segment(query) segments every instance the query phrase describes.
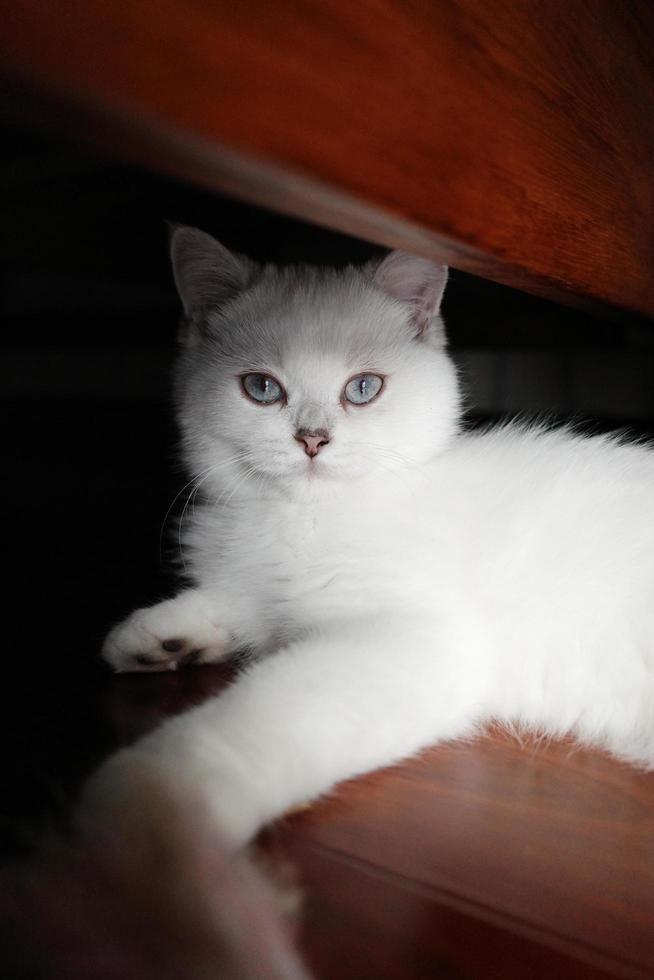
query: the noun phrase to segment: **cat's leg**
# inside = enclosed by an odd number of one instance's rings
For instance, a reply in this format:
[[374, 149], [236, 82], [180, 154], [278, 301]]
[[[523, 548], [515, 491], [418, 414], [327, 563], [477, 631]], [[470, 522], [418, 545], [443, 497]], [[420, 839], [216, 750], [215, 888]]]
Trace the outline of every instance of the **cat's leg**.
[[245, 843], [265, 823], [293, 807], [330, 789], [336, 782], [399, 760], [437, 741], [465, 735], [490, 711], [489, 665], [485, 642], [469, 621], [444, 628], [436, 623], [378, 617], [372, 622], [360, 623], [302, 640], [253, 665], [226, 692], [186, 714], [169, 720], [149, 736], [110, 759], [90, 782], [85, 805], [112, 822], [147, 820], [152, 785], [166, 785], [189, 801], [201, 794], [226, 838], [234, 847]]
[[148, 607], [138, 609], [110, 631], [103, 644], [102, 656], [117, 672], [170, 670], [191, 663], [208, 663], [224, 659], [229, 653], [230, 637], [222, 622], [220, 613], [212, 597], [198, 590], [188, 589], [173, 598]]

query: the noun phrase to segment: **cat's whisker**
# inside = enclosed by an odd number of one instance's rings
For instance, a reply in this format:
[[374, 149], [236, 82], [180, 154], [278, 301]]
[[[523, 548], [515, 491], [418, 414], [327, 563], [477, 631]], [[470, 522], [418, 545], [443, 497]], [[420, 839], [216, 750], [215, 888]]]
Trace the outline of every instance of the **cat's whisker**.
[[214, 469], [213, 466], [205, 476], [196, 483], [185, 501], [178, 523], [178, 550], [180, 559], [185, 572], [187, 567], [183, 551], [182, 536], [183, 526], [187, 509], [189, 505], [190, 500], [197, 492], [202, 483], [212, 475]]
[[[199, 477], [194, 476], [177, 492], [167, 510], [162, 522], [159, 538], [159, 555], [160, 561], [162, 560], [163, 542], [163, 535], [164, 535], [167, 522], [176, 503], [189, 486], [192, 486]], [[209, 467], [201, 472], [200, 476], [211, 471], [214, 467]]]
[[[218, 463], [201, 472], [200, 476], [189, 482], [195, 484], [187, 497], [178, 522], [178, 549], [183, 568], [186, 570], [186, 563], [183, 552], [182, 536], [185, 517], [191, 500], [194, 500], [201, 487], [215, 472], [224, 467], [235, 462], [239, 462], [250, 454], [245, 451], [240, 451], [222, 460]], [[178, 499], [179, 495], [174, 499]], [[188, 487], [189, 483], [185, 485]]]
[[407, 481], [397, 470], [384, 464], [379, 457], [371, 457], [370, 462], [372, 463], [397, 479], [405, 486], [407, 486]]
[[[236, 474], [224, 487], [221, 493], [215, 500], [211, 501], [211, 511], [214, 512], [218, 509], [226, 506], [227, 502], [232, 497], [234, 492], [242, 485], [249, 476], [256, 472], [256, 468], [249, 466], [243, 471]], [[251, 458], [251, 453], [245, 452], [240, 455], [238, 462], [242, 462]]]
[[243, 484], [247, 480], [258, 473], [257, 468], [252, 466], [244, 472], [241, 479], [236, 484], [227, 498], [222, 503], [222, 507], [227, 507], [229, 503], [237, 491]]
[[403, 454], [396, 450], [389, 447], [380, 445], [373, 443], [365, 443], [360, 445], [362, 445], [375, 451], [375, 452], [382, 453], [390, 458], [392, 458], [404, 466], [410, 466], [425, 471], [425, 465]]
[[212, 472], [232, 462], [244, 453], [240, 452], [206, 468], [193, 476], [176, 494], [167, 510], [162, 523], [160, 534], [160, 552], [161, 548], [162, 538], [165, 530], [165, 526], [177, 501], [187, 489], [189, 487], [204, 479], [208, 475]]

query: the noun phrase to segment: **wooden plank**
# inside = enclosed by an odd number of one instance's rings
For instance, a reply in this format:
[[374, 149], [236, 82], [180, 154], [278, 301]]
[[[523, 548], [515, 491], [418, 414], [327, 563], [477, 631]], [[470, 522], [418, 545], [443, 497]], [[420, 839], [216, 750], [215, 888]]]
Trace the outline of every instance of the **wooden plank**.
[[293, 842], [302, 841], [362, 867], [385, 874], [397, 883], [412, 883], [428, 891], [435, 905], [448, 907], [514, 935], [620, 975], [654, 976], [654, 777], [564, 742], [544, 745], [528, 738], [522, 746], [516, 739], [499, 734], [479, 741], [437, 747], [408, 762], [339, 787], [328, 799], [285, 820], [278, 832]]
[[[262, 835], [262, 844], [281, 861], [292, 861], [305, 897], [301, 925], [303, 944], [318, 977], [420, 980], [424, 977], [603, 977], [642, 978], [654, 976], [654, 774], [640, 772], [597, 752], [581, 749], [569, 741], [545, 742], [493, 732], [476, 740], [438, 746], [402, 763], [343, 784], [315, 804], [280, 821]], [[149, 729], [162, 714], [176, 713], [221, 689], [231, 676], [226, 666], [216, 666], [164, 675], [111, 677], [104, 695], [102, 712], [112, 719], [118, 742], [128, 742]]]
[[305, 898], [302, 907], [300, 941], [306, 960], [320, 980], [360, 980], [366, 976], [382, 980], [460, 980], [478, 978], [489, 980], [525, 980], [604, 980], [617, 977], [633, 980], [646, 977], [648, 973], [575, 944], [562, 944], [559, 938], [535, 931], [529, 935], [523, 924], [499, 919], [491, 910], [456, 901], [453, 897], [396, 876], [385, 874], [377, 867], [350, 860], [297, 838], [290, 840], [284, 854], [294, 862]]
[[22, 0], [3, 9], [0, 64], [6, 74], [68, 101], [51, 123], [99, 140], [119, 154], [392, 246], [400, 245], [477, 273], [545, 295], [574, 301], [586, 297], [653, 316], [654, 188], [654, 7], [646, 0], [617, 4], [611, 0], [459, 0], [395, 3], [390, 0], [342, 0], [226, 3], [134, 0]]

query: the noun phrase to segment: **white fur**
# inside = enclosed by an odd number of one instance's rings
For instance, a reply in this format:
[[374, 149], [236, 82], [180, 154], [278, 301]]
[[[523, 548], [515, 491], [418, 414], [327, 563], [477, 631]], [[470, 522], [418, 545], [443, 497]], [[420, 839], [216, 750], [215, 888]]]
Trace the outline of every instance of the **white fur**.
[[[178, 398], [186, 458], [203, 494], [184, 530], [184, 557], [193, 588], [117, 627], [106, 641], [105, 654], [116, 669], [138, 669], [133, 655], [142, 649], [171, 664], [156, 642], [176, 637], [215, 660], [245, 646], [260, 655], [228, 691], [168, 723], [101, 769], [90, 795], [121, 797], [121, 787], [139, 785], [125, 775], [145, 768], [206, 795], [224, 832], [234, 844], [243, 843], [266, 821], [346, 778], [401, 758], [441, 739], [465, 736], [489, 718], [525, 725], [556, 736], [568, 733], [642, 766], [654, 765], [654, 455], [647, 447], [606, 437], [584, 438], [570, 431], [506, 426], [481, 434], [460, 434], [457, 383], [434, 307], [427, 328], [417, 331], [412, 295], [424, 310], [426, 292], [415, 287], [417, 260], [394, 252], [382, 267], [336, 273], [243, 267], [243, 283], [212, 309], [191, 317], [178, 379]], [[201, 274], [184, 283], [183, 270], [202, 244], [204, 267], [211, 267], [211, 239], [185, 230], [185, 267], [172, 241], [177, 280], [187, 310], [201, 309]], [[245, 371], [269, 371], [287, 388], [288, 405], [258, 406], [243, 397], [236, 375]], [[387, 376], [382, 394], [367, 407], [344, 407], [338, 398], [348, 377], [367, 370]], [[332, 441], [311, 461], [292, 435], [301, 427], [327, 428]], [[404, 261], [411, 288], [389, 292], [388, 281], [401, 283]], [[230, 255], [230, 282], [239, 279]]]

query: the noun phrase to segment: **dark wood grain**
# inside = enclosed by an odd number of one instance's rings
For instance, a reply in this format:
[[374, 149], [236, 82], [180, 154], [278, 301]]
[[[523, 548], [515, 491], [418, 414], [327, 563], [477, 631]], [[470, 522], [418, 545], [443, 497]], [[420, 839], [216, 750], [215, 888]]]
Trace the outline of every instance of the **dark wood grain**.
[[[651, 274], [654, 255], [654, 7], [646, 0], [616, 3], [611, 0], [520, 0], [391, 3], [387, 0], [264, 3], [258, 0], [234, 3], [86, 0], [23, 0], [4, 9], [0, 59], [4, 72], [64, 101], [53, 124], [96, 139], [117, 153], [389, 245], [407, 247], [470, 271], [559, 298], [589, 298], [654, 315], [654, 287]], [[4, 99], [16, 109], [15, 91]]]
[[[492, 929], [558, 953], [615, 975], [654, 976], [654, 776], [634, 771], [600, 754], [581, 750], [565, 742], [546, 745], [495, 734], [492, 738], [435, 748], [417, 759], [340, 787], [329, 799], [286, 820], [279, 832], [320, 851], [324, 865], [330, 852], [338, 866], [339, 888], [348, 891], [346, 866], [351, 868], [352, 889], [381, 895], [395, 887], [408, 892], [405, 909], [431, 902], [435, 917], [448, 908], [463, 933], [450, 941], [449, 962], [460, 965], [462, 977], [491, 975], [473, 963], [465, 934], [475, 921], [491, 928], [494, 949], [488, 960], [503, 976], [533, 975], [519, 969], [499, 971], [498, 941]], [[351, 920], [368, 925], [372, 916], [386, 918], [380, 936], [397, 929], [391, 907], [403, 905], [396, 895], [388, 909], [358, 910]], [[350, 896], [340, 896], [342, 922], [347, 921]], [[329, 883], [325, 903], [337, 902]], [[306, 859], [312, 882], [315, 857]], [[375, 885], [369, 878], [377, 875], [388, 883]], [[322, 897], [324, 882], [318, 881], [317, 894]], [[300, 846], [297, 857], [302, 866], [304, 852]], [[433, 934], [433, 956], [438, 945]]]
[[623, 962], [534, 930], [530, 935], [522, 923], [503, 922], [486, 908], [456, 901], [453, 896], [420, 886], [414, 881], [386, 874], [378, 865], [365, 864], [297, 839], [287, 845], [287, 851], [300, 869], [305, 892], [302, 920], [301, 947], [319, 980], [361, 980], [369, 977], [378, 980], [421, 980], [432, 977], [444, 980], [528, 978], [532, 980], [578, 980], [582, 978], [643, 977], [646, 973]]

